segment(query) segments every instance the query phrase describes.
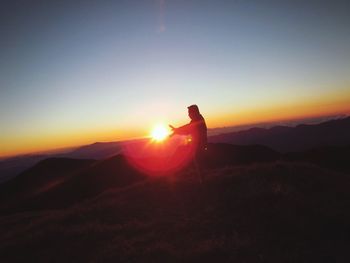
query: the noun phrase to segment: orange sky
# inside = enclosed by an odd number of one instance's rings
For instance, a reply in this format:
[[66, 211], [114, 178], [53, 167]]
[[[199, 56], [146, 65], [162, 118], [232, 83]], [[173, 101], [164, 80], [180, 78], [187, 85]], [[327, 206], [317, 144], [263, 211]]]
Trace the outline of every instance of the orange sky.
[[160, 122], [176, 126], [189, 122], [186, 107], [192, 104], [198, 105], [210, 128], [340, 114], [349, 114], [350, 96], [350, 42], [349, 5], [343, 1], [251, 1], [188, 1], [166, 1], [160, 6], [151, 1], [84, 1], [25, 1], [20, 5], [15, 1], [7, 1], [1, 10], [4, 23], [0, 30], [4, 40], [0, 48], [0, 156], [6, 156], [88, 144], [98, 141], [114, 141], [136, 138], [148, 135], [154, 125]]
[[[313, 101], [302, 101], [298, 103], [292, 101], [268, 106], [251, 108], [235, 108], [233, 105], [231, 111], [220, 112], [219, 108], [215, 113], [202, 108], [202, 112], [206, 119], [209, 128], [233, 126], [256, 123], [298, 119], [313, 117], [327, 116], [341, 114], [350, 114], [350, 92], [344, 92], [342, 93], [326, 94], [327, 96], [317, 98]], [[148, 125], [142, 127], [137, 125], [131, 126], [127, 129], [122, 129], [118, 128], [117, 124], [107, 127], [91, 128], [87, 130], [73, 126], [61, 132], [52, 133], [45, 130], [45, 127], [38, 132], [21, 136], [14, 134], [1, 139], [0, 157], [29, 153], [42, 152], [55, 149], [76, 146], [93, 143], [97, 141], [114, 141], [138, 138], [149, 135], [153, 126], [160, 121], [156, 118], [147, 120]], [[162, 121], [165, 124], [171, 123], [178, 126], [189, 121], [185, 109], [178, 111], [178, 118], [172, 122], [162, 117]]]

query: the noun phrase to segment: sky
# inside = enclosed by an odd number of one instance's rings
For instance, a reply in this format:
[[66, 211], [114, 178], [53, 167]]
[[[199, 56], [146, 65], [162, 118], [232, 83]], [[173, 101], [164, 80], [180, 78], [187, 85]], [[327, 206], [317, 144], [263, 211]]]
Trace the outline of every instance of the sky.
[[114, 141], [141, 137], [147, 135], [156, 123], [179, 125], [188, 122], [187, 107], [192, 104], [198, 105], [210, 128], [277, 120], [350, 113], [350, 4], [345, 1], [312, 1], [254, 0], [208, 1], [204, 0], [82, 1], [22, 1], [0, 1], [0, 156], [5, 156], [92, 143], [96, 141]]

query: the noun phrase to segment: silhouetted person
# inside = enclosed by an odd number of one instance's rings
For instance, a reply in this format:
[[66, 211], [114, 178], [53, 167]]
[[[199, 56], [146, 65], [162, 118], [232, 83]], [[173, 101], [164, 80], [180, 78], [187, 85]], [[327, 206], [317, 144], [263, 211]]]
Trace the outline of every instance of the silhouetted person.
[[202, 179], [200, 168], [201, 168], [207, 147], [207, 128], [204, 117], [200, 113], [197, 105], [192, 105], [188, 107], [188, 115], [191, 119], [190, 123], [187, 124], [180, 127], [176, 128], [169, 124], [174, 134], [185, 135], [191, 135], [191, 143], [194, 148], [194, 161], [198, 174], [199, 172], [200, 179]]

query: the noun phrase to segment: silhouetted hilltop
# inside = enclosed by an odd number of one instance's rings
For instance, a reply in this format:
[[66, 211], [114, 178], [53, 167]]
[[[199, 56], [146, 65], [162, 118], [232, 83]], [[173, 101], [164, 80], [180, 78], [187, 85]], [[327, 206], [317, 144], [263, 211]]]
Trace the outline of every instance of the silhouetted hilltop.
[[[17, 211], [38, 209], [59, 208], [68, 206], [101, 193], [107, 189], [125, 187], [146, 178], [146, 175], [141, 172], [131, 165], [125, 155], [117, 155], [100, 161], [59, 158], [52, 158], [44, 160], [33, 167], [27, 170], [15, 178], [1, 185], [0, 190], [1, 199], [0, 204], [3, 208], [3, 211]], [[280, 155], [276, 152], [264, 146], [238, 146], [226, 144], [209, 144], [207, 156], [204, 166], [208, 168], [213, 168], [237, 165], [244, 165], [259, 162], [270, 162], [279, 159]], [[139, 160], [142, 162], [150, 162], [155, 161], [166, 165], [172, 162], [168, 155], [162, 158], [156, 157], [151, 157]], [[171, 158], [177, 158], [182, 155], [181, 147], [174, 154]], [[184, 169], [193, 169], [193, 165], [190, 161]]]
[[[85, 199], [93, 197], [109, 189], [126, 187], [148, 178], [144, 172], [133, 166], [125, 155], [117, 155], [100, 161], [62, 158], [50, 158], [42, 161], [13, 179], [1, 185], [0, 190], [0, 207], [3, 213], [18, 211], [67, 207], [80, 202]], [[208, 170], [237, 166], [245, 166], [255, 164], [282, 161], [309, 163], [322, 167], [345, 173], [350, 173], [349, 159], [350, 153], [350, 147], [324, 147], [302, 152], [297, 152], [281, 154], [265, 146], [257, 145], [246, 146], [219, 143], [208, 145], [207, 154], [201, 166]], [[149, 164], [153, 162], [167, 166], [172, 163], [172, 158], [178, 158], [184, 155], [184, 147], [180, 147], [172, 156], [142, 158], [138, 161]], [[190, 162], [180, 169], [171, 171], [167, 176], [194, 170], [194, 164]]]
[[17, 175], [23, 171], [31, 167], [40, 161], [49, 157], [48, 155], [25, 155], [23, 156], [13, 157], [4, 159], [0, 161], [0, 183], [4, 182], [8, 180]]
[[39, 209], [59, 208], [68, 206], [84, 199], [100, 193], [107, 189], [115, 187], [122, 187], [136, 182], [145, 177], [129, 166], [123, 155], [117, 155], [117, 156], [101, 161], [60, 158], [52, 158], [42, 161], [30, 169], [24, 172], [15, 178], [1, 185], [0, 192], [1, 199], [0, 204], [4, 211], [17, 211]]
[[71, 179], [47, 194], [48, 197], [53, 198], [64, 196], [65, 197], [57, 202], [57, 206], [67, 206], [86, 198], [94, 196], [110, 188], [118, 188], [127, 186], [137, 182], [145, 178], [145, 175], [142, 174], [129, 165], [124, 155], [118, 155], [101, 161], [97, 161], [88, 169], [84, 170]]
[[35, 196], [39, 196], [55, 188], [69, 180], [78, 173], [89, 167], [89, 166], [95, 162], [94, 160], [83, 160], [63, 158], [50, 158], [39, 162], [38, 164], [31, 168], [30, 168], [11, 180], [0, 185], [0, 205], [4, 206], [14, 206], [19, 203], [26, 202]]
[[44, 159], [57, 157], [58, 158], [88, 159], [104, 159], [117, 154], [121, 152], [122, 146], [129, 142], [128, 141], [122, 142], [99, 142], [88, 145], [82, 146], [64, 153], [47, 154], [33, 155], [26, 155], [15, 157], [8, 158], [0, 161], [0, 183], [4, 182], [19, 174], [25, 170], [31, 167], [39, 162]]
[[66, 157], [72, 158], [101, 159], [107, 158], [107, 157], [115, 155], [121, 152], [122, 148], [122, 145], [126, 143], [125, 142], [121, 142], [117, 141], [119, 142], [98, 142], [80, 147], [70, 152], [61, 155], [61, 156]]
[[276, 126], [269, 129], [259, 128], [253, 128], [248, 130], [224, 134], [213, 136], [209, 138], [210, 142], [219, 142], [237, 144], [242, 145], [259, 144], [267, 146], [277, 151], [281, 152], [302, 151], [323, 146], [341, 146], [350, 145], [350, 117], [328, 121], [320, 124], [310, 125], [299, 125], [295, 127]]

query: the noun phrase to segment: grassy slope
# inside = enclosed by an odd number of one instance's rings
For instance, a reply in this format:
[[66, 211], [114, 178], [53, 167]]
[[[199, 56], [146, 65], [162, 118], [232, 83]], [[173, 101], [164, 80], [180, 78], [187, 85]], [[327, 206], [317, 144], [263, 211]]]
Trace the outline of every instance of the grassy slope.
[[21, 213], [0, 217], [0, 262], [26, 262], [30, 260], [37, 262], [229, 262], [349, 262], [350, 258], [347, 252], [350, 242], [350, 199], [348, 175], [327, 171], [312, 165], [278, 162], [276, 163], [224, 168], [208, 171], [204, 184], [198, 184], [195, 175], [189, 172], [166, 178], [152, 178], [123, 189], [112, 189], [69, 209]]

